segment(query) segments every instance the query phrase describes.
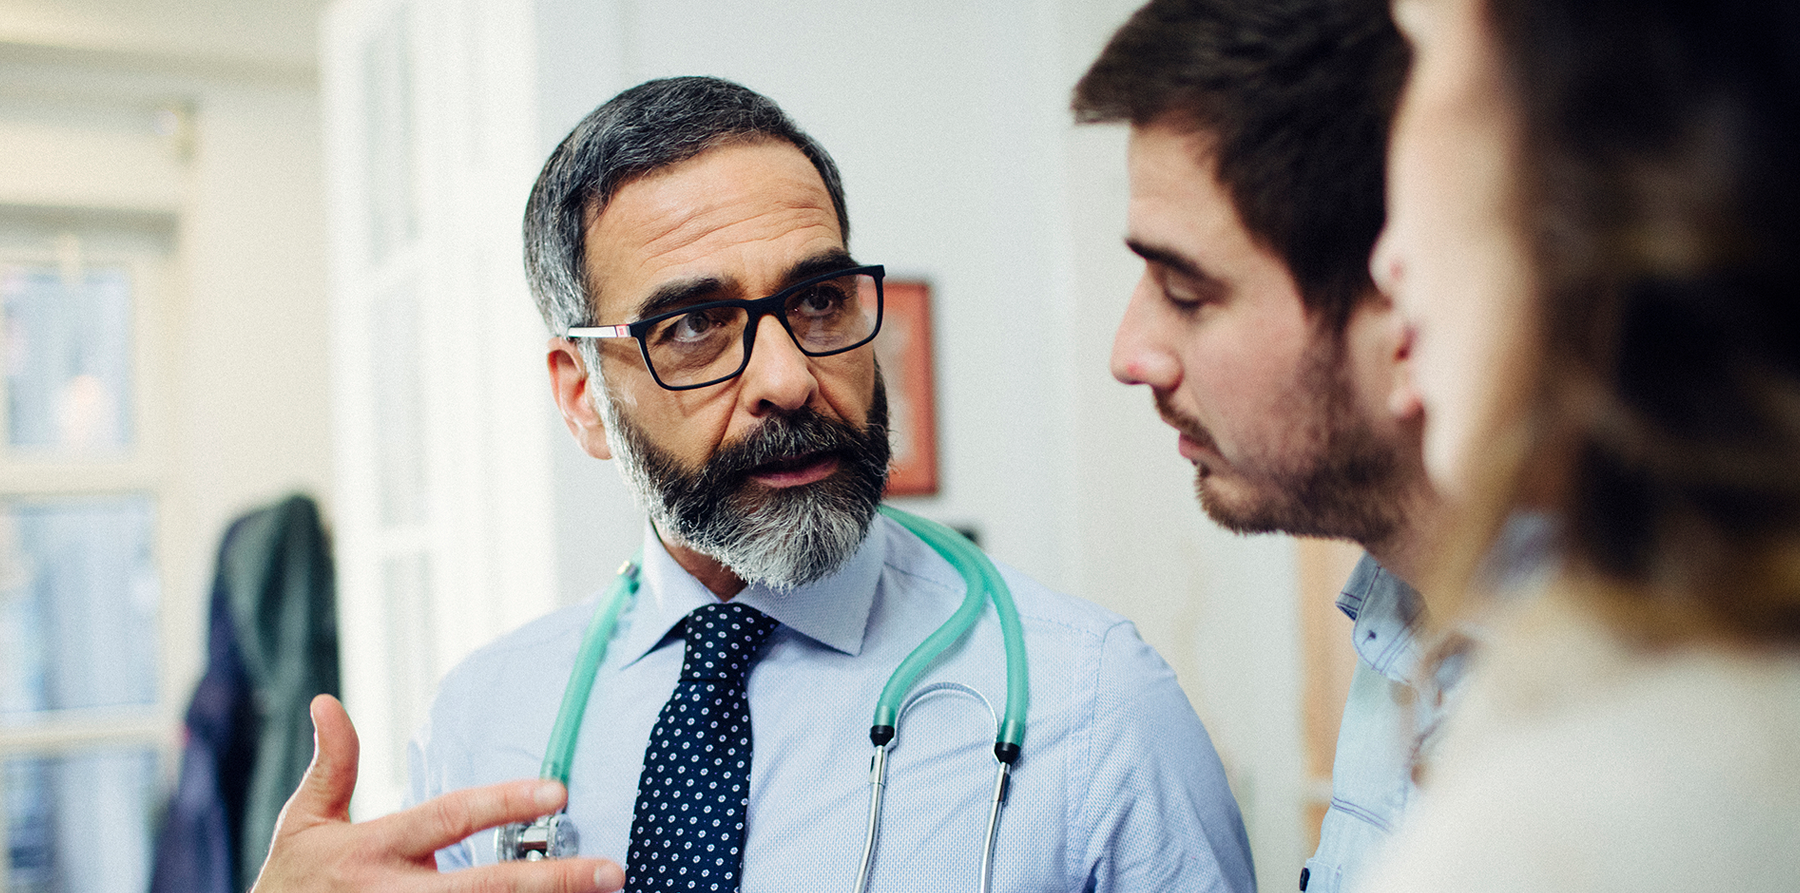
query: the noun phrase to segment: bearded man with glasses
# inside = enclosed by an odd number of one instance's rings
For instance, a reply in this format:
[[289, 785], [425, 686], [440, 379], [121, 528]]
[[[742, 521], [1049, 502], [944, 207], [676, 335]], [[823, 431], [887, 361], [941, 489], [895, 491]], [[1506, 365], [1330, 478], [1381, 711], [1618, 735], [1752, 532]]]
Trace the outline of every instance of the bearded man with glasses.
[[[554, 398], [576, 442], [592, 457], [614, 461], [648, 515], [636, 594], [599, 665], [570, 767], [565, 816], [579, 831], [579, 855], [624, 861], [627, 890], [855, 889], [868, 813], [870, 712], [890, 674], [957, 609], [968, 586], [961, 574], [907, 528], [877, 512], [890, 461], [885, 393], [872, 342], [881, 329], [883, 268], [854, 259], [836, 164], [768, 98], [716, 78], [672, 78], [631, 88], [587, 116], [552, 154], [533, 191], [525, 222], [527, 273], [549, 330], [548, 365]], [[1000, 567], [1020, 614], [1030, 679], [1028, 727], [992, 850], [996, 891], [1247, 891], [1253, 888], [1246, 834], [1216, 754], [1173, 674], [1126, 620]], [[592, 601], [549, 615], [480, 650], [448, 675], [412, 753], [414, 810], [399, 814], [388, 839], [434, 846], [440, 869], [472, 869], [484, 889], [613, 890], [621, 879], [613, 864], [553, 860], [496, 865], [495, 825], [550, 812], [565, 803], [560, 785], [533, 803], [501, 781], [534, 775], [594, 606]], [[928, 667], [914, 687], [965, 695], [921, 699], [894, 743], [868, 890], [976, 888], [986, 850], [982, 827], [995, 793], [991, 707], [1005, 699], [1007, 671], [999, 619], [986, 610], [961, 642]], [[326, 822], [342, 845], [317, 851], [336, 870], [369, 854], [396, 858], [402, 847]], [[332, 711], [320, 728], [323, 755], [340, 715]], [[322, 889], [309, 882], [258, 889]]]
[[[602, 368], [606, 349], [625, 345], [578, 343], [579, 365], [553, 340], [552, 368], [565, 418], [589, 452], [610, 450], [667, 543], [670, 538], [711, 559], [701, 564], [711, 574], [725, 567], [742, 581], [786, 588], [811, 583], [834, 571], [862, 541], [885, 482], [889, 456], [886, 398], [878, 366], [861, 426], [810, 405], [811, 392], [753, 393], [756, 400], [775, 399], [737, 417], [755, 424], [743, 437], [721, 444], [704, 465], [690, 468], [627, 415], [616, 392], [585, 402], [572, 390], [589, 387], [578, 370]], [[680, 277], [655, 289], [641, 304], [645, 316], [630, 324], [568, 328], [567, 339], [636, 339], [643, 368], [663, 390], [694, 391], [725, 384], [749, 369], [763, 316], [780, 324], [762, 327], [763, 336], [778, 343], [784, 338], [821, 370], [821, 382], [860, 365], [839, 356], [869, 344], [880, 329], [883, 267], [855, 265], [841, 249], [829, 249], [780, 273], [805, 278], [763, 299], [718, 299], [743, 286], [711, 276]], [[590, 408], [599, 409], [603, 427], [616, 435], [603, 441], [584, 437], [592, 423]], [[795, 156], [790, 150], [769, 144], [758, 155]]]

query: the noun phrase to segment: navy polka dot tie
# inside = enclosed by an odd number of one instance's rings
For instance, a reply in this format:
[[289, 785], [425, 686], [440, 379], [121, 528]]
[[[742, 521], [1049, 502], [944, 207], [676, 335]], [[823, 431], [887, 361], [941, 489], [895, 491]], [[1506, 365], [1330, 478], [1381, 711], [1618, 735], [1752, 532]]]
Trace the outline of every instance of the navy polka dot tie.
[[638, 790], [628, 854], [627, 893], [658, 891], [738, 891], [752, 752], [751, 721], [743, 681], [761, 645], [778, 624], [775, 620], [748, 606], [729, 602], [700, 607], [686, 617], [686, 650], [680, 682], [662, 710], [647, 747]]

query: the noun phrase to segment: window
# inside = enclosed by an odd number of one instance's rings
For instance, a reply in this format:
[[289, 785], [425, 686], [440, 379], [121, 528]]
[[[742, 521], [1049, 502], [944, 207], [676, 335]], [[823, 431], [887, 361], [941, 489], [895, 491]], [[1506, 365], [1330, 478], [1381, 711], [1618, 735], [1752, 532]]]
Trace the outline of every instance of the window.
[[553, 417], [545, 414], [542, 330], [521, 274], [516, 209], [542, 160], [533, 103], [531, 4], [512, 1], [447, 6], [410, 0], [340, 0], [324, 16], [321, 70], [329, 187], [338, 199], [327, 224], [333, 233], [333, 404], [338, 463], [333, 497], [345, 702], [360, 732], [361, 760], [353, 816], [365, 818], [397, 809], [406, 789], [406, 741], [423, 720], [438, 678], [465, 654], [502, 631], [555, 607], [556, 584], [550, 467]]
[[154, 422], [145, 393], [155, 387], [142, 337], [168, 247], [156, 228], [106, 227], [15, 213], [0, 220], [0, 515], [0, 838], [6, 844], [0, 864], [0, 890], [36, 892], [141, 891], [148, 883], [151, 826], [160, 807], [167, 723], [159, 632], [164, 588], [158, 562], [159, 497]]

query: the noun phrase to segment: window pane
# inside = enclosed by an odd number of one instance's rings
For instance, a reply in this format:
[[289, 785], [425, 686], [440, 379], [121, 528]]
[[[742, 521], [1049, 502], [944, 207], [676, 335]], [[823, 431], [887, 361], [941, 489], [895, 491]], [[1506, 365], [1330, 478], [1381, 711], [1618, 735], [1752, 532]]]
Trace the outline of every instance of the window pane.
[[147, 496], [0, 502], [0, 722], [22, 720], [32, 713], [49, 710], [153, 703], [157, 692], [156, 636], [159, 587], [152, 559], [153, 505]]
[[9, 442], [14, 446], [78, 453], [115, 450], [132, 443], [130, 424], [130, 280], [125, 268], [93, 266], [69, 278], [55, 265], [13, 265], [0, 266], [0, 300], [4, 314], [4, 347], [7, 382]]
[[139, 893], [148, 887], [151, 823], [157, 804], [157, 771], [154, 751], [136, 748], [83, 751], [51, 756], [33, 756], [9, 758], [0, 768], [0, 799], [3, 803], [7, 843], [7, 892], [13, 893]]

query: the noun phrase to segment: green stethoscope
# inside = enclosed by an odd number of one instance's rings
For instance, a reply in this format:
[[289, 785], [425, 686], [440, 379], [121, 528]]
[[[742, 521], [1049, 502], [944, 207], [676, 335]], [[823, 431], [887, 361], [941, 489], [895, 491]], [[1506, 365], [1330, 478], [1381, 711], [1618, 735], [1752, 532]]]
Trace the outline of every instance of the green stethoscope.
[[[883, 505], [879, 510], [923, 540], [959, 572], [967, 587], [962, 603], [949, 619], [915, 648], [891, 675], [875, 707], [870, 735], [874, 748], [870, 776], [870, 801], [864, 849], [854, 891], [865, 892], [873, 861], [886, 782], [888, 749], [897, 736], [899, 721], [917, 698], [941, 688], [935, 686], [906, 699], [918, 678], [942, 653], [966, 636], [991, 600], [999, 619], [1006, 656], [1007, 696], [1003, 718], [998, 719], [994, 753], [998, 767], [990, 805], [980, 873], [980, 891], [990, 891], [995, 835], [1013, 763], [1018, 759], [1025, 732], [1029, 685], [1021, 622], [1008, 586], [987, 556], [960, 534], [944, 525]], [[622, 569], [603, 597], [586, 631], [553, 726], [540, 777], [557, 780], [567, 788], [578, 731], [595, 678], [619, 618], [640, 587], [641, 550]], [[500, 860], [559, 858], [577, 854], [578, 838], [564, 811], [529, 822], [502, 826], [495, 842]], [[953, 684], [944, 687], [980, 696], [967, 687]]]

